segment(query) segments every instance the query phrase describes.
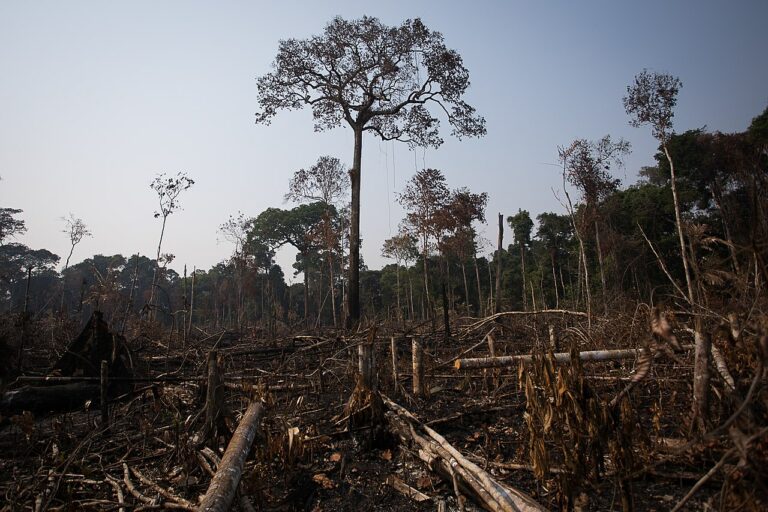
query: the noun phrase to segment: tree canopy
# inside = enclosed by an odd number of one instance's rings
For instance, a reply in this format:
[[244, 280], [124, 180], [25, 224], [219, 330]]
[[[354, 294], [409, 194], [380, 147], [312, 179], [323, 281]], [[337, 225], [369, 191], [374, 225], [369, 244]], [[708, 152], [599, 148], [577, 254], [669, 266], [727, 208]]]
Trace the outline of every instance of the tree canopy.
[[353, 164], [350, 171], [351, 205], [349, 248], [349, 292], [347, 296], [348, 326], [358, 321], [360, 314], [359, 290], [360, 246], [360, 184], [363, 132], [370, 132], [385, 140], [400, 140], [414, 146], [439, 146], [443, 142], [439, 134], [440, 119], [426, 107], [432, 105], [447, 118], [453, 129], [452, 134], [458, 137], [485, 135], [485, 120], [462, 98], [470, 85], [469, 74], [459, 53], [445, 46], [442, 34], [428, 29], [419, 18], [406, 20], [398, 27], [385, 26], [378, 18], [366, 16], [354, 21], [337, 17], [327, 24], [323, 33], [303, 40], [289, 39], [280, 41], [272, 71], [257, 79], [259, 110], [256, 114], [256, 122], [268, 124], [278, 111], [299, 109], [307, 106], [312, 109], [315, 131], [331, 129], [346, 123], [354, 132]]

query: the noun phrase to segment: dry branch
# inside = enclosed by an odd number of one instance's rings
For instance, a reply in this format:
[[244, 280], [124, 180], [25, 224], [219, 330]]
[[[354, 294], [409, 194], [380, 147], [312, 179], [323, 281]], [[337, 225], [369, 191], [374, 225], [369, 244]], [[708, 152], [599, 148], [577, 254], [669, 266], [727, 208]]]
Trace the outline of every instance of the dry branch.
[[540, 512], [546, 510], [526, 494], [503, 485], [491, 478], [486, 472], [470, 461], [451, 445], [446, 439], [429, 427], [423, 424], [408, 411], [386, 397], [382, 397], [389, 411], [387, 415], [390, 425], [404, 443], [412, 447], [421, 459], [428, 464], [431, 469], [437, 472], [447, 481], [471, 495], [489, 511], [531, 511]]
[[262, 403], [253, 400], [246, 411], [230, 441], [215, 475], [206, 493], [202, 499], [199, 510], [210, 512], [226, 512], [230, 507], [234, 499], [242, 474], [245, 461], [253, 443], [263, 411]]
[[387, 478], [386, 483], [405, 496], [418, 502], [421, 502], [430, 500], [429, 496], [410, 486], [405, 483], [396, 476], [395, 475], [391, 475]]

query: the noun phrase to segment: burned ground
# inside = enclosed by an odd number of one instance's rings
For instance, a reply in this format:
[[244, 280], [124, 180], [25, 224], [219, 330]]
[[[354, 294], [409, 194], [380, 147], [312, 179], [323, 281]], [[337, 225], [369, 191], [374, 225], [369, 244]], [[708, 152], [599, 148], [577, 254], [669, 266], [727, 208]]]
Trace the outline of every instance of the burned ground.
[[[126, 340], [134, 367], [132, 390], [110, 393], [108, 425], [102, 424], [98, 397], [66, 413], [17, 412], [4, 419], [0, 435], [0, 486], [5, 510], [127, 510], [192, 507], [204, 493], [241, 415], [251, 400], [262, 401], [265, 409], [232, 510], [400, 510], [481, 510], [481, 504], [462, 488], [429, 468], [416, 449], [398, 437], [388, 399], [400, 405], [502, 485], [526, 493], [547, 510], [671, 510], [716, 463], [718, 469], [683, 506], [683, 510], [730, 506], [756, 511], [765, 500], [765, 464], [768, 442], [765, 427], [765, 396], [760, 385], [750, 394], [759, 358], [756, 346], [719, 344], [737, 385], [730, 399], [717, 383], [708, 421], [712, 435], [694, 435], [690, 418], [693, 351], [684, 347], [692, 341], [678, 318], [672, 322], [683, 351], [657, 355], [647, 375], [610, 407], [639, 369], [638, 359], [558, 364], [549, 356], [551, 324], [559, 351], [588, 351], [646, 347], [651, 335], [648, 318], [632, 317], [587, 321], [580, 316], [554, 313], [457, 321], [453, 339], [446, 344], [440, 333], [389, 331], [384, 326], [350, 336], [316, 332], [265, 340], [243, 333], [203, 332], [183, 345], [180, 339], [137, 333]], [[201, 445], [190, 442], [203, 423], [207, 381], [206, 356], [215, 349], [224, 385], [224, 422]], [[488, 357], [490, 331], [496, 356], [538, 353], [533, 362], [500, 368], [454, 369], [455, 358]], [[412, 394], [411, 338], [421, 339], [425, 349], [425, 393], [418, 397]], [[360, 385], [359, 345], [371, 344], [374, 356], [372, 390]], [[391, 337], [395, 337], [399, 382], [393, 382]], [[41, 354], [35, 361], [37, 373], [54, 365]], [[730, 427], [718, 433], [718, 426], [729, 421]], [[744, 404], [736, 420], [728, 420]]]

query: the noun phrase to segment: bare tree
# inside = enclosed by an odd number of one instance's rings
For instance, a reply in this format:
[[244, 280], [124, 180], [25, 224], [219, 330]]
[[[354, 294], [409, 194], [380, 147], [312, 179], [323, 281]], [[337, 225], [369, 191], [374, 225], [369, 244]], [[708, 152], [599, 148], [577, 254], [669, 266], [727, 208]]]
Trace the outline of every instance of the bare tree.
[[518, 209], [518, 213], [512, 216], [507, 216], [507, 222], [512, 230], [515, 242], [517, 242], [520, 251], [521, 263], [522, 289], [522, 302], [524, 310], [527, 310], [526, 274], [525, 255], [525, 248], [531, 244], [531, 232], [533, 227], [533, 223], [527, 210]]
[[[71, 246], [70, 251], [66, 259], [62, 274], [67, 270], [69, 263], [74, 251], [75, 247], [81, 242], [84, 237], [92, 236], [92, 234], [83, 221], [79, 218], [77, 218], [70, 212], [68, 217], [64, 217], [60, 218], [65, 222], [65, 229], [61, 231], [69, 236]], [[65, 289], [62, 289], [60, 311], [64, 312], [65, 293]]]
[[255, 117], [258, 123], [269, 123], [279, 110], [299, 109], [305, 106], [312, 108], [316, 132], [335, 128], [345, 123], [352, 128], [354, 136], [354, 156], [350, 175], [352, 192], [350, 233], [349, 290], [347, 297], [348, 327], [360, 318], [359, 292], [360, 202], [361, 165], [363, 133], [369, 131], [384, 140], [399, 140], [413, 145], [438, 147], [442, 142], [439, 133], [439, 120], [426, 107], [431, 104], [444, 113], [452, 127], [456, 137], [485, 135], [485, 122], [462, 97], [469, 86], [469, 74], [457, 52], [446, 47], [441, 34], [428, 29], [420, 19], [408, 20], [398, 27], [385, 26], [376, 17], [365, 17], [351, 21], [336, 17], [326, 26], [323, 34], [303, 40], [291, 39], [280, 41], [272, 72], [258, 78], [258, 99], [261, 109]]
[[445, 183], [445, 178], [441, 171], [434, 169], [423, 169], [413, 176], [403, 192], [399, 195], [398, 200], [408, 212], [406, 216], [407, 225], [411, 232], [419, 237], [421, 244], [424, 278], [424, 290], [426, 306], [432, 317], [429, 293], [428, 260], [430, 250], [433, 246], [432, 240], [437, 240], [444, 209], [450, 197], [450, 192]]
[[76, 218], [71, 212], [68, 217], [62, 217], [62, 219], [65, 223], [65, 229], [61, 231], [68, 235], [71, 243], [71, 248], [65, 262], [63, 271], [67, 269], [72, 255], [75, 248], [82, 240], [85, 237], [93, 236], [92, 234], [84, 222], [80, 218]]
[[673, 131], [672, 120], [679, 90], [682, 86], [682, 82], [678, 78], [671, 75], [643, 70], [640, 74], [636, 75], [633, 84], [627, 87], [627, 95], [622, 99], [625, 109], [630, 118], [630, 125], [637, 127], [648, 125], [652, 126], [652, 134], [660, 143], [670, 167], [670, 185], [672, 191], [676, 223], [688, 294], [687, 300], [692, 304], [695, 300], [685, 243], [679, 202], [676, 185], [676, 181], [674, 164], [668, 148], [668, 140]]
[[243, 285], [246, 260], [245, 249], [250, 221], [242, 212], [238, 211], [236, 216], [230, 214], [226, 222], [221, 225], [218, 230], [224, 239], [234, 245], [231, 260], [234, 266], [235, 272], [234, 284], [236, 292], [236, 297], [237, 303], [236, 312], [237, 324], [239, 329], [242, 319], [244, 300]]
[[[418, 258], [418, 253], [416, 247], [416, 240], [413, 235], [407, 232], [407, 230], [402, 230], [399, 234], [388, 239], [384, 242], [382, 250], [382, 256], [396, 260], [397, 311], [398, 309], [397, 319], [402, 322], [401, 290], [400, 275], [400, 266], [405, 263], [407, 273], [407, 263]], [[410, 311], [413, 317], [413, 288], [409, 274], [408, 279], [410, 287], [411, 304]]]
[[321, 232], [326, 252], [326, 257], [329, 268], [329, 283], [334, 327], [337, 326], [337, 311], [335, 295], [334, 259], [333, 255], [334, 249], [339, 243], [332, 216], [335, 211], [334, 207], [339, 205], [348, 192], [350, 184], [349, 177], [345, 167], [338, 158], [327, 156], [321, 156], [317, 162], [308, 169], [301, 169], [295, 172], [289, 183], [289, 192], [285, 195], [286, 200], [320, 202], [326, 206], [322, 221]]
[[609, 134], [595, 142], [579, 139], [573, 142], [569, 149], [570, 154], [565, 167], [565, 177], [569, 183], [578, 189], [581, 194], [586, 207], [582, 217], [582, 222], [585, 226], [592, 222], [595, 230], [595, 243], [602, 288], [604, 312], [607, 316], [607, 288], [600, 237], [599, 220], [599, 202], [617, 190], [620, 183], [618, 179], [612, 178], [610, 171], [612, 166], [623, 167], [623, 157], [630, 152], [630, 144], [622, 139], [616, 142], [612, 141]]
[[[155, 291], [159, 274], [161, 259], [161, 248], [168, 217], [175, 211], [180, 209], [179, 198], [180, 194], [190, 188], [195, 182], [183, 172], [179, 172], [174, 176], [168, 176], [164, 173], [158, 174], [149, 186], [157, 193], [159, 205], [159, 210], [155, 211], [154, 218], [162, 218], [162, 226], [157, 249], [156, 262], [149, 302], [150, 307], [154, 306]], [[172, 259], [172, 255], [166, 255], [163, 259], [167, 265]]]

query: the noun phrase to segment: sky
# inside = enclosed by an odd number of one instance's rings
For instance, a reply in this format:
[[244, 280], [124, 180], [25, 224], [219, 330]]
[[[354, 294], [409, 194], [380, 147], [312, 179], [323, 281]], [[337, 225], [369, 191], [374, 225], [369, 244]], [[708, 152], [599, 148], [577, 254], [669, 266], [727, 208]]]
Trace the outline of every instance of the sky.
[[[208, 2], [186, 1], [0, 1], [0, 207], [22, 208], [28, 232], [17, 241], [67, 257], [70, 243], [61, 218], [71, 213], [85, 222], [94, 235], [77, 245], [72, 264], [95, 254], [155, 255], [161, 224], [155, 217], [157, 197], [149, 185], [158, 173], [186, 172], [197, 183], [181, 197], [182, 210], [170, 215], [162, 250], [177, 255], [172, 268], [207, 268], [227, 258], [233, 249], [217, 231], [232, 213], [255, 216], [268, 207], [292, 207], [282, 201], [292, 174], [327, 154], [352, 164], [353, 139], [348, 127], [315, 134], [310, 111], [280, 112], [270, 126], [255, 125], [257, 106], [256, 78], [270, 71], [279, 40], [317, 35], [335, 15], [350, 19], [369, 14], [392, 26], [417, 16], [462, 55], [473, 82], [465, 98], [487, 120], [487, 137], [457, 141], [443, 121], [444, 144], [439, 149], [415, 150], [366, 135], [363, 145], [361, 230], [363, 259], [371, 269], [389, 263], [379, 255], [383, 241], [396, 233], [404, 214], [396, 199], [410, 177], [424, 166], [442, 170], [450, 187], [490, 193], [484, 238], [495, 240], [496, 215], [528, 210], [533, 218], [544, 211], [565, 212], [557, 197], [563, 183], [557, 164], [557, 148], [578, 138], [623, 137], [634, 149], [616, 175], [626, 186], [635, 182], [639, 168], [652, 164], [656, 145], [648, 128], [630, 128], [622, 103], [628, 83], [644, 68], [678, 76], [683, 81], [674, 122], [677, 131], [703, 127], [726, 132], [743, 131], [768, 104], [767, 30], [768, 2], [756, 1], [491, 1]], [[283, 249], [276, 258], [290, 280], [294, 253]]]

